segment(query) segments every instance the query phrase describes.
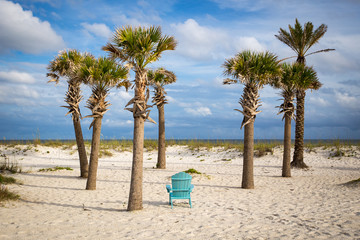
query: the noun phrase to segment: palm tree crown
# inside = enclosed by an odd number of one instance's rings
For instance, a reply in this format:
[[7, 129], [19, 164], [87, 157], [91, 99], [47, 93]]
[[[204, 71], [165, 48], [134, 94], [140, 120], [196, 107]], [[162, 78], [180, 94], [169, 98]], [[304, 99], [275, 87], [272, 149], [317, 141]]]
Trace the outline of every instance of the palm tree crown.
[[244, 51], [239, 53], [233, 58], [227, 59], [223, 65], [224, 69], [224, 75], [230, 76], [234, 79], [225, 79], [223, 83], [225, 84], [242, 83], [245, 85], [242, 96], [239, 102], [243, 109], [242, 111], [237, 109], [234, 109], [242, 113], [244, 117], [241, 128], [257, 117], [255, 116], [262, 111], [256, 111], [260, 105], [260, 103], [258, 91], [266, 84], [270, 83], [275, 78], [279, 77], [281, 72], [280, 66], [278, 65], [277, 56], [269, 52], [261, 53], [256, 53], [249, 51]]
[[174, 50], [177, 44], [174, 37], [166, 36], [162, 36], [161, 28], [159, 27], [152, 26], [148, 28], [142, 27], [134, 28], [130, 26], [125, 27], [116, 29], [112, 41], [114, 43], [109, 43], [101, 49], [110, 52], [110, 57], [119, 59], [121, 61], [130, 64], [130, 67], [134, 67], [134, 70], [140, 69], [144, 69], [148, 64], [157, 61], [160, 57], [162, 52], [169, 50]]
[[284, 113], [284, 118], [287, 111], [293, 118], [294, 110], [293, 100], [297, 90], [302, 90], [304, 91], [308, 89], [315, 90], [319, 89], [322, 85], [318, 79], [316, 71], [311, 67], [306, 66], [300, 63], [295, 63], [291, 64], [285, 63], [281, 65], [282, 69], [282, 73], [281, 78], [277, 78], [276, 81], [272, 82], [272, 87], [278, 88], [282, 90], [281, 95], [284, 99], [284, 103], [279, 106], [280, 110], [278, 114]]
[[238, 83], [249, 84], [253, 84], [261, 87], [266, 84], [270, 83], [270, 82], [274, 77], [278, 77], [280, 74], [280, 69], [277, 62], [277, 56], [269, 52], [262, 53], [264, 52], [259, 53], [248, 51], [244, 51], [239, 53], [234, 57], [226, 60], [223, 66], [225, 68], [224, 75], [232, 77], [234, 79], [225, 79], [223, 83], [226, 84]]
[[[85, 117], [92, 117], [96, 118], [101, 117], [108, 111], [108, 107], [110, 104], [105, 100], [111, 87], [118, 87], [125, 86], [127, 89], [130, 84], [127, 79], [128, 75], [128, 69], [122, 65], [118, 65], [115, 61], [102, 57], [96, 59], [92, 56], [86, 56], [83, 61], [83, 64], [79, 68], [75, 70], [76, 78], [82, 81], [86, 84], [92, 86], [92, 94], [87, 102], [87, 107], [92, 111], [92, 115]], [[90, 126], [90, 129], [94, 125], [94, 120]]]
[[148, 70], [147, 76], [148, 78], [149, 84], [154, 88], [155, 92], [155, 94], [153, 98], [153, 102], [158, 106], [162, 104], [167, 104], [165, 96], [167, 94], [164, 89], [164, 85], [170, 84], [176, 82], [176, 76], [173, 72], [166, 70], [163, 68], [158, 68], [160, 69], [152, 70]]
[[125, 67], [116, 63], [116, 62], [105, 57], [101, 57], [96, 59], [92, 56], [86, 56], [83, 61], [83, 63], [77, 71], [77, 78], [82, 80], [85, 84], [90, 85], [96, 85], [99, 89], [106, 90], [112, 87], [122, 87], [120, 86], [128, 87], [129, 81], [118, 81], [123, 80], [128, 77], [128, 69]]
[[66, 77], [71, 80], [71, 73], [73, 69], [76, 65], [81, 63], [83, 59], [83, 54], [76, 50], [69, 50], [67, 51], [60, 51], [57, 57], [52, 61], [50, 61], [50, 63], [47, 67], [48, 71], [47, 76], [53, 78], [49, 81], [55, 81], [57, 84], [59, 80], [59, 77]]
[[303, 28], [301, 25], [297, 19], [296, 19], [294, 28], [289, 24], [289, 32], [281, 28], [278, 35], [274, 36], [287, 45], [299, 55], [297, 57], [299, 62], [305, 63], [305, 57], [309, 55], [321, 52], [325, 52], [335, 50], [333, 49], [326, 49], [314, 52], [307, 54], [308, 50], [315, 44], [317, 43], [322, 36], [326, 33], [327, 29], [327, 25], [324, 24], [320, 25], [314, 32], [314, 25], [310, 22], [305, 23]]

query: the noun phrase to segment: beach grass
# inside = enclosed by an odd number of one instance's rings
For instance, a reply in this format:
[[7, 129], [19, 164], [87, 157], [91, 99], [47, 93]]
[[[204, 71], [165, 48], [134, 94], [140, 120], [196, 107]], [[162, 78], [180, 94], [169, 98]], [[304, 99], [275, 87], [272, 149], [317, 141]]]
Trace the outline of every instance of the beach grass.
[[13, 184], [18, 183], [16, 179], [12, 177], [8, 177], [1, 174], [0, 175], [0, 202], [2, 202], [10, 200], [16, 200], [20, 198], [20, 196], [8, 190], [8, 189], [5, 185], [9, 184]]
[[[169, 139], [165, 141], [167, 146], [175, 146], [173, 145], [185, 146], [192, 151], [208, 150], [209, 151], [216, 148], [220, 148], [223, 150], [235, 150], [243, 153], [244, 145], [242, 140], [235, 140], [213, 139], [209, 140], [203, 139]], [[306, 140], [304, 144], [305, 150], [309, 152], [315, 152], [317, 148], [330, 149], [332, 153], [330, 157], [337, 157], [346, 156], [344, 149], [354, 146], [360, 151], [360, 141], [344, 140], [336, 139], [334, 140]], [[45, 140], [35, 139], [33, 140], [7, 140], [0, 141], [0, 144], [15, 148], [20, 145], [27, 145], [27, 148], [20, 150], [25, 152], [32, 149], [36, 152], [36, 146], [42, 146], [66, 149], [73, 149], [76, 144], [75, 140]], [[132, 151], [133, 144], [132, 140], [124, 139], [113, 139], [109, 140], [102, 140], [100, 146], [100, 156], [112, 156], [111, 150], [122, 152], [127, 151]], [[283, 145], [283, 140], [255, 140], [254, 145], [254, 154], [257, 158], [268, 154], [272, 154], [274, 148]], [[153, 151], [157, 149], [158, 145], [158, 139], [144, 139], [144, 148], [148, 151]], [[91, 147], [91, 140], [85, 140], [85, 145], [89, 150]]]
[[1, 172], [8, 171], [12, 173], [20, 173], [22, 172], [22, 168], [18, 165], [17, 161], [13, 160], [9, 160], [11, 159], [7, 156], [8, 155], [2, 154], [0, 156], [2, 159], [1, 163], [0, 164], [0, 170]]
[[40, 169], [37, 171], [42, 172], [56, 171], [63, 170], [67, 170], [72, 171], [73, 169], [69, 167], [63, 167], [58, 166], [51, 168], [46, 168]]

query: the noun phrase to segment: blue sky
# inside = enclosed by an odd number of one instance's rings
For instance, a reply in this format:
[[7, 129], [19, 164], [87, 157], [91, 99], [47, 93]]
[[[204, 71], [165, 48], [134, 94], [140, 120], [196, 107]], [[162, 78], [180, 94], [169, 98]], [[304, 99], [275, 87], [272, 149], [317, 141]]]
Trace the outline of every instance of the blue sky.
[[[169, 103], [165, 108], [167, 138], [190, 138], [243, 139], [243, 132], [240, 128], [242, 115], [232, 109], [240, 108], [238, 101], [242, 93], [243, 85], [222, 86], [222, 65], [226, 59], [243, 50], [270, 51], [283, 58], [295, 55], [292, 50], [274, 37], [280, 29], [294, 24], [296, 17], [303, 24], [309, 20], [317, 27], [324, 23], [329, 27], [327, 33], [311, 50], [315, 51], [326, 48], [336, 48], [334, 52], [312, 55], [307, 58], [307, 64], [314, 67], [323, 86], [319, 91], [307, 92], [305, 110], [305, 139], [360, 139], [360, 27], [360, 2], [355, 0], [332, 1], [294, 0], [165, 0], [151, 1], [49, 0], [24, 0], [14, 1], [0, 0], [0, 138], [5, 139], [33, 139], [39, 136], [43, 139], [74, 139], [71, 117], [66, 115], [66, 108], [61, 108], [67, 88], [65, 80], [57, 85], [47, 83], [46, 66], [60, 50], [73, 48], [100, 56], [106, 55], [101, 49], [110, 39], [115, 28], [127, 25], [142, 26], [160, 25], [164, 34], [174, 36], [178, 42], [177, 50], [165, 53], [159, 62], [152, 64], [151, 68], [162, 67], [175, 72], [178, 78], [176, 83], [167, 87]], [[103, 118], [102, 139], [132, 138], [133, 126], [131, 113], [123, 110], [124, 106], [133, 95], [133, 91], [117, 90], [113, 89], [108, 98], [112, 105]], [[279, 106], [279, 91], [266, 86], [260, 93], [262, 102], [261, 111], [255, 122], [255, 139], [281, 139], [283, 135], [283, 124], [275, 106]], [[157, 138], [157, 125], [146, 123], [145, 128], [145, 138]], [[84, 107], [90, 94], [89, 87], [83, 86], [84, 99], [81, 105], [82, 116], [90, 114], [90, 110]], [[82, 124], [85, 138], [91, 138], [90, 119], [83, 119]], [[151, 117], [157, 120], [157, 108], [152, 108]]]

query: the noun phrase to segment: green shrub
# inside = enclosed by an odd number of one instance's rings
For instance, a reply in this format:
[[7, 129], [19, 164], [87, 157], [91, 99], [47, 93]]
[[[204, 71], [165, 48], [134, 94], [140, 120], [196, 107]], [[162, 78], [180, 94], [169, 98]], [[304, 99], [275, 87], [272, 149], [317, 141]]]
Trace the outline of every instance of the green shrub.
[[56, 171], [63, 170], [67, 170], [72, 171], [73, 169], [69, 167], [63, 167], [55, 166], [57, 167], [49, 168], [40, 169], [37, 171], [41, 172]]

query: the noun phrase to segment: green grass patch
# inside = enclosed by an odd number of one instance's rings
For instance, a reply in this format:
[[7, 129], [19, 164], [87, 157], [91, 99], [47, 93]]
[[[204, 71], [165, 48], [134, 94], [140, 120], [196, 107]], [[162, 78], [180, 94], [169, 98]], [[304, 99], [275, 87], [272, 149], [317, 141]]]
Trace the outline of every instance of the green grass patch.
[[4, 175], [0, 174], [0, 184], [14, 184], [16, 183], [16, 179], [12, 177], [2, 176]]
[[193, 168], [191, 168], [183, 172], [190, 174], [202, 174], [202, 173], [198, 171]]
[[14, 193], [9, 191], [7, 187], [4, 185], [0, 185], [0, 202], [12, 200], [16, 200], [20, 198], [20, 196]]
[[232, 161], [232, 159], [221, 159], [221, 161], [228, 162]]
[[47, 172], [52, 171], [67, 170], [72, 171], [73, 169], [69, 167], [65, 167], [55, 166], [57, 167], [49, 168], [39, 169], [38, 172]]
[[104, 156], [110, 157], [113, 156], [113, 153], [106, 149], [102, 149], [101, 151], [100, 149], [99, 158], [100, 158]]

